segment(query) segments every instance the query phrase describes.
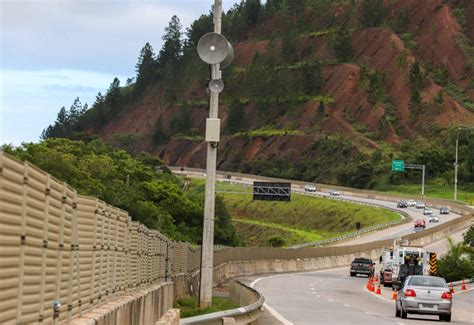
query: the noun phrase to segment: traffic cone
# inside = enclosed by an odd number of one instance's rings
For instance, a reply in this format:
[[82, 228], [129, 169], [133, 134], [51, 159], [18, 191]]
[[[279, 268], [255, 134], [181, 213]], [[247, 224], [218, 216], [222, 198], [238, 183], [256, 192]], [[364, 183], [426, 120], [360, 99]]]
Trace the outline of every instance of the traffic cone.
[[453, 295], [455, 292], [455, 290], [452, 281], [451, 283], [451, 289], [450, 290]]
[[395, 288], [392, 294], [392, 298], [390, 299], [395, 300], [397, 299], [397, 291]]
[[467, 290], [464, 279], [463, 277], [462, 281], [462, 285], [461, 290], [463, 291]]
[[375, 288], [374, 289], [374, 284], [373, 280], [371, 280], [370, 291], [373, 292], [374, 292]]
[[376, 273], [375, 279], [375, 283], [379, 283], [378, 273], [377, 275]]
[[381, 287], [379, 283], [376, 291], [377, 296], [378, 295], [381, 295]]
[[371, 280], [369, 276], [366, 287], [368, 289], [366, 290], [370, 290], [370, 280]]

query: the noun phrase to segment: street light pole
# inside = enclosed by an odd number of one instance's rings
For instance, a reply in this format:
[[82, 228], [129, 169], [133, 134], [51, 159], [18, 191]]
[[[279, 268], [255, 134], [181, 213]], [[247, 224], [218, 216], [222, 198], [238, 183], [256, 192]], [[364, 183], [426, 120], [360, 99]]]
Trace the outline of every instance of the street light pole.
[[454, 189], [454, 200], [457, 201], [457, 182], [458, 164], [458, 152], [459, 134], [459, 129], [461, 128], [458, 128], [457, 131], [456, 143], [455, 162], [455, 170]]
[[[208, 142], [207, 149], [206, 179], [203, 230], [201, 250], [201, 268], [200, 281], [199, 304], [200, 308], [205, 308], [211, 306], [212, 302], [213, 266], [214, 226], [215, 204], [216, 165], [218, 142]], [[214, 33], [221, 34], [222, 0], [215, 0], [214, 9]], [[218, 111], [219, 93], [210, 91], [210, 111], [209, 115], [210, 119], [218, 119]], [[211, 79], [216, 80], [221, 79], [220, 63], [211, 65]]]

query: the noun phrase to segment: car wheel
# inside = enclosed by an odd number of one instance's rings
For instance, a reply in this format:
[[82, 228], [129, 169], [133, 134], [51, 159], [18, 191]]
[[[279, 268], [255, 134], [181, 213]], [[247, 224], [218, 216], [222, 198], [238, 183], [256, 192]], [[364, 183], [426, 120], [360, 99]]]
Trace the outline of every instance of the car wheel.
[[398, 308], [398, 303], [396, 303], [395, 306], [395, 317], [400, 317], [401, 315], [400, 310]]
[[350, 272], [350, 276], [353, 277], [357, 275], [353, 272]]
[[408, 313], [403, 310], [403, 307], [401, 310], [401, 317], [402, 319], [406, 319], [408, 314]]
[[451, 314], [443, 314], [439, 316], [439, 320], [442, 321], [451, 322]]

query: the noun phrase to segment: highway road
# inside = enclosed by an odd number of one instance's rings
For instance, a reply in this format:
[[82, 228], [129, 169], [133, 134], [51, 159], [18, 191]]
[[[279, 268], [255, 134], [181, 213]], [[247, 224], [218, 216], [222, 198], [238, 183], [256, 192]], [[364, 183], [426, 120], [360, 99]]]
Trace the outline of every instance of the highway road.
[[[383, 288], [383, 296], [377, 296], [366, 290], [367, 277], [350, 277], [348, 267], [334, 269], [300, 273], [280, 274], [263, 277], [254, 276], [241, 279], [253, 286], [265, 297], [267, 311], [261, 320], [261, 324], [370, 324], [431, 324], [438, 321], [438, 316], [427, 316], [409, 315], [407, 319], [396, 318], [394, 303], [391, 299], [391, 288]], [[413, 232], [413, 221], [335, 244], [336, 245], [347, 245], [370, 242], [376, 240], [396, 238]], [[473, 292], [455, 294], [452, 324], [470, 324], [474, 323]], [[376, 204], [397, 210], [396, 203], [392, 202], [343, 195], [338, 198], [366, 204]], [[428, 217], [424, 216], [420, 208], [397, 209], [406, 212], [413, 220], [424, 219], [428, 228], [438, 225], [438, 223], [428, 223]], [[439, 255], [444, 254], [449, 247], [446, 238], [426, 245], [427, 250], [435, 252]], [[306, 195], [329, 197], [329, 193], [322, 192], [308, 193], [297, 187], [291, 190]], [[439, 215], [440, 223], [446, 222], [460, 216], [452, 213], [448, 215]], [[462, 240], [463, 230], [451, 235], [456, 242]], [[253, 184], [253, 178], [244, 178], [240, 183], [248, 185]], [[196, 173], [194, 177], [203, 177], [203, 173]], [[229, 181], [224, 178], [218, 177], [219, 181]]]
[[[366, 291], [367, 276], [349, 277], [349, 267], [334, 269], [300, 273], [272, 275], [255, 279], [247, 279], [248, 283], [252, 282], [252, 286], [262, 293], [266, 300], [267, 308], [273, 317], [262, 324], [354, 324], [431, 324], [438, 321], [438, 316], [408, 315], [408, 319], [403, 320], [394, 316], [394, 303], [391, 299], [391, 288], [382, 288], [382, 296], [377, 296]], [[453, 298], [453, 324], [472, 324], [474, 320], [474, 290], [458, 293]], [[427, 250], [436, 252], [441, 255], [447, 252], [447, 240], [443, 239], [425, 246]], [[463, 230], [451, 236], [456, 241], [461, 240]]]
[[[365, 204], [373, 204], [390, 208], [400, 211], [406, 212], [413, 220], [422, 219], [426, 221], [427, 229], [456, 218], [460, 216], [451, 212], [449, 215], [439, 215], [438, 211], [437, 209], [433, 209], [434, 213], [440, 216], [439, 217], [439, 223], [428, 223], [428, 216], [423, 216], [423, 210], [412, 207], [404, 209], [398, 209], [395, 202], [356, 197], [353, 196], [343, 195], [336, 197], [330, 196], [328, 192], [305, 192], [300, 186], [292, 186], [292, 192], [311, 196], [322, 197], [326, 197], [332, 199], [337, 199], [348, 200]], [[394, 239], [414, 232], [413, 221], [370, 233], [348, 240], [334, 244], [332, 246], [340, 246], [367, 243], [377, 240]], [[230, 180], [217, 174], [217, 180], [220, 181], [227, 182], [232, 181], [232, 182], [248, 186], [253, 185], [253, 183], [256, 179], [249, 177], [242, 178], [242, 180]], [[189, 177], [203, 178], [205, 174], [204, 172], [188, 171], [183, 172]], [[182, 174], [180, 170], [172, 169], [178, 175]], [[408, 196], [406, 200], [410, 199]]]

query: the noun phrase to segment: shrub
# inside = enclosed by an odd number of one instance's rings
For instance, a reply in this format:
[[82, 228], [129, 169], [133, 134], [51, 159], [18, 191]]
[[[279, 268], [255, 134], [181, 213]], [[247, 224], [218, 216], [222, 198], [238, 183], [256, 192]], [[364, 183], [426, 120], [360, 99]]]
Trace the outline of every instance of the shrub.
[[270, 236], [267, 240], [268, 244], [272, 247], [281, 247], [285, 245], [286, 243], [285, 239], [279, 236]]

